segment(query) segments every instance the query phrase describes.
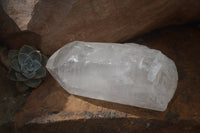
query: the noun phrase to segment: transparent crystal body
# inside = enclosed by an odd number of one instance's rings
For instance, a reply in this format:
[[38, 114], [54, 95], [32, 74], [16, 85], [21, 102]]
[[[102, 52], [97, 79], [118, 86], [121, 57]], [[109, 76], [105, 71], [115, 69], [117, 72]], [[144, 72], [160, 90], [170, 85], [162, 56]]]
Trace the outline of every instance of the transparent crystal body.
[[64, 89], [68, 91], [69, 93], [86, 97], [97, 99], [129, 105], [160, 111], [164, 111], [167, 107], [168, 103], [172, 98], [177, 87], [178, 75], [176, 67], [173, 61], [161, 53], [160, 51], [148, 48], [148, 47], [132, 43], [123, 44], [111, 43], [102, 43], [88, 42], [74, 41], [57, 50], [49, 59], [46, 66], [48, 70]]

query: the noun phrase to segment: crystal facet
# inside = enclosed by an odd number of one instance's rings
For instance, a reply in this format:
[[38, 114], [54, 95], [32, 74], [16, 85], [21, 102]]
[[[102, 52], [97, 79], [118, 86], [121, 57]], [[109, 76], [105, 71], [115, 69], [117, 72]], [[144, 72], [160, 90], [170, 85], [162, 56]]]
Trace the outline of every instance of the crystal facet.
[[46, 66], [49, 71], [52, 75], [66, 91], [72, 94], [113, 102], [145, 108], [161, 111], [164, 111], [167, 107], [168, 103], [172, 98], [177, 87], [178, 75], [176, 67], [173, 61], [161, 53], [160, 51], [148, 48], [148, 47], [132, 43], [121, 44], [113, 43], [103, 43], [87, 42], [75, 41], [66, 45], [57, 51], [50, 57]]

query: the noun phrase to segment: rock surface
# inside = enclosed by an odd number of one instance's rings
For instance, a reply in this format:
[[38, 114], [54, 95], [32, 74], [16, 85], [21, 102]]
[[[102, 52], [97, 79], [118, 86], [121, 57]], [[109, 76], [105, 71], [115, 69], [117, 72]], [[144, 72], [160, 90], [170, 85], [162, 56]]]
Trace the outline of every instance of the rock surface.
[[1, 72], [0, 79], [0, 128], [1, 130], [1, 126], [9, 123], [13, 122], [13, 117], [14, 119], [15, 114], [19, 109], [24, 104], [26, 99], [26, 95], [25, 94], [23, 95], [18, 94], [18, 93], [15, 87], [15, 82], [14, 82], [10, 80], [6, 77], [7, 73], [6, 69], [0, 63], [0, 74]]
[[[2, 38], [6, 37], [6, 36], [15, 32], [21, 31], [20, 30], [14, 21], [6, 14], [1, 5], [0, 6], [0, 40], [1, 42]], [[2, 46], [2, 43], [1, 44]]]
[[41, 44], [41, 36], [33, 32], [27, 31], [19, 31], [21, 32], [17, 32], [10, 34], [3, 38], [4, 43], [11, 49], [19, 49], [23, 46], [25, 45], [29, 45], [34, 47], [38, 49], [39, 47], [40, 42]]
[[186, 27], [171, 28], [160, 30], [132, 40], [129, 42], [135, 42], [140, 44], [144, 44], [152, 48], [161, 50], [166, 55], [171, 58], [176, 62], [180, 80], [179, 81], [177, 90], [174, 97], [165, 112], [160, 112], [128, 106], [106, 102], [98, 100], [93, 100], [81, 97], [70, 95], [62, 88], [59, 85], [53, 78], [49, 77], [46, 80], [40, 87], [32, 92], [25, 105], [15, 117], [15, 122], [17, 126], [22, 126], [26, 125], [25, 127], [20, 129], [25, 132], [60, 132], [64, 131], [75, 132], [122, 132], [125, 130], [131, 132], [141, 131], [145, 130], [147, 132], [182, 132], [186, 133], [200, 130], [200, 106], [199, 102], [200, 92], [199, 88], [200, 74], [199, 63], [200, 55], [199, 53], [200, 49], [199, 45], [200, 39], [200, 30], [195, 26], [184, 26]]
[[17, 91], [15, 82], [12, 81], [7, 78], [7, 70], [5, 66], [2, 65], [6, 65], [2, 62], [2, 58], [4, 58], [4, 55], [2, 55], [2, 50], [0, 45], [0, 59], [1, 57], [0, 64], [0, 132], [3, 133], [15, 133], [14, 131], [14, 127], [13, 120], [15, 115], [24, 104], [26, 101], [26, 99], [30, 93], [31, 92], [27, 92], [23, 94], [19, 94], [19, 92]]
[[[31, 16], [31, 15], [24, 11], [27, 10], [33, 9], [28, 5], [25, 7], [24, 6], [31, 1], [18, 0], [20, 1], [12, 0], [13, 1], [7, 0], [0, 0], [1, 4], [0, 2], [0, 45], [5, 46], [7, 45], [10, 49], [18, 49], [22, 47], [24, 45], [30, 45], [38, 48], [38, 46], [41, 42], [41, 36], [33, 32], [25, 30], [26, 31], [21, 31], [23, 28], [20, 27], [21, 28], [17, 27], [21, 25], [18, 24], [22, 24], [22, 19], [24, 19], [28, 16], [32, 17]], [[23, 2], [23, 4], [17, 4], [21, 2]], [[25, 10], [20, 10], [23, 9], [21, 8], [26, 8]], [[10, 16], [7, 15], [10, 14], [14, 14]], [[16, 21], [18, 21], [20, 22], [16, 24]], [[23, 15], [17, 15], [19, 14], [25, 14]], [[5, 10], [8, 11], [6, 14]], [[15, 6], [17, 6], [16, 8], [15, 10]], [[21, 11], [19, 12], [18, 12], [19, 10]], [[24, 28], [24, 29], [28, 29], [26, 28]]]
[[174, 62], [163, 54], [160, 50], [151, 49], [145, 46], [133, 43], [127, 43], [123, 44], [117, 43], [100, 43], [92, 42], [74, 41], [64, 46], [55, 52], [48, 60], [46, 67], [52, 75], [65, 90], [71, 94], [97, 99], [144, 108], [160, 111], [164, 111], [167, 107], [168, 103], [172, 98], [176, 90], [178, 79], [178, 73]]
[[62, 46], [67, 43], [75, 40], [109, 42], [118, 42], [123, 41], [150, 31], [154, 29], [173, 24], [181, 24], [199, 19], [200, 9], [200, 1], [194, 0], [184, 0], [180, 1], [176, 0], [171, 1], [167, 0], [142, 1], [134, 0], [125, 0], [127, 1], [117, 0], [114, 1], [110, 0], [62, 0], [57, 1], [45, 0], [1, 0], [3, 7], [6, 12], [18, 25], [22, 30], [27, 29], [41, 35], [42, 37], [42, 42], [40, 47], [44, 53], [50, 55]]
[[33, 11], [34, 9], [35, 4], [40, 0], [0, 0], [1, 3], [3, 7], [6, 12], [10, 17], [11, 18], [12, 18], [19, 27], [22, 30], [26, 30], [29, 22], [31, 20]]

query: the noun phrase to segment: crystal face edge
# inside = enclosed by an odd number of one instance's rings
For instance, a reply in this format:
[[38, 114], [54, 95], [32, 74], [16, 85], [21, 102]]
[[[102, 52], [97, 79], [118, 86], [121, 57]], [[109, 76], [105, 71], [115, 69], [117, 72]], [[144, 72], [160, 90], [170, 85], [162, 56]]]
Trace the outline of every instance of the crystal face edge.
[[[178, 75], [177, 72], [176, 67], [172, 60], [167, 57], [160, 52], [156, 50], [149, 49], [148, 47], [132, 43], [128, 44], [105, 43], [101, 43], [85, 42], [76, 41], [66, 45], [54, 53], [49, 59], [46, 67], [52, 75], [60, 84], [63, 88], [69, 92], [69, 93], [106, 101], [146, 108], [160, 111], [164, 111], [167, 107], [168, 102], [170, 101], [173, 96], [177, 86]], [[135, 80], [134, 77], [138, 77], [138, 80], [134, 81], [140, 85], [140, 80], [144, 82], [141, 82], [150, 86], [143, 86], [142, 91], [139, 93], [136, 85], [136, 92], [133, 91], [134, 85], [130, 88], [129, 81], [129, 77]], [[69, 64], [66, 68], [70, 67], [70, 68], [72, 71], [81, 73], [83, 75], [76, 75], [79, 73], [69, 73], [65, 76], [61, 73], [65, 73], [65, 70], [63, 70], [64, 63]], [[139, 71], [139, 73], [133, 73], [134, 76], [127, 75], [126, 70], [131, 66]], [[147, 79], [154, 80], [156, 79], [159, 84], [159, 74], [161, 75], [160, 79], [164, 81], [161, 85], [154, 86], [151, 82], [149, 83]], [[109, 60], [107, 60], [108, 56], [111, 60], [111, 64], [115, 67], [103, 69], [105, 66], [109, 66]], [[100, 88], [108, 93], [96, 92], [95, 88]], [[122, 99], [124, 98], [117, 93], [120, 89], [124, 91], [118, 92], [125, 96], [127, 95], [127, 99]], [[97, 50], [94, 52], [84, 46], [90, 46]], [[124, 92], [126, 87], [128, 88], [132, 95]], [[86, 84], [82, 83], [83, 81], [88, 82], [90, 80], [97, 83], [93, 84], [90, 82]], [[163, 87], [166, 83], [170, 86], [164, 91]], [[91, 64], [92, 61], [93, 67], [89, 66], [85, 66], [82, 64]], [[126, 56], [131, 53], [138, 53], [132, 56]], [[101, 63], [105, 65], [101, 67], [95, 64], [101, 64]], [[87, 60], [82, 59], [79, 57], [87, 57]], [[78, 78], [81, 76], [87, 78], [87, 80], [83, 79], [85, 78]], [[71, 82], [65, 81], [63, 79], [71, 80]], [[112, 91], [109, 90], [104, 88], [109, 88], [109, 85]], [[157, 71], [158, 75], [152, 75]], [[134, 66], [134, 62], [139, 63]], [[141, 67], [142, 71], [140, 72], [139, 66]], [[103, 49], [103, 51], [98, 51], [99, 49]], [[89, 71], [87, 67], [92, 68]], [[85, 93], [81, 92], [82, 90], [87, 92]], [[70, 62], [74, 64], [70, 66]], [[74, 76], [74, 78], [70, 78], [70, 76]], [[107, 84], [107, 86], [103, 86], [103, 84]], [[150, 87], [154, 89], [146, 89]], [[120, 84], [117, 84], [119, 79]], [[113, 89], [113, 86], [118, 89]], [[92, 52], [96, 53], [92, 55]], [[81, 61], [85, 63], [81, 64]], [[114, 68], [117, 71], [113, 71]], [[166, 71], [170, 71], [167, 74]], [[93, 75], [92, 79], [90, 75]], [[109, 83], [106, 83], [108, 79]], [[89, 93], [87, 93], [89, 87]], [[160, 71], [163, 73], [165, 74], [161, 74]], [[126, 67], [126, 62], [128, 64]], [[142, 74], [142, 77], [139, 76]], [[112, 95], [117, 96], [113, 97]], [[105, 81], [101, 81], [105, 79]], [[72, 82], [76, 82], [77, 84]], [[122, 86], [126, 84], [126, 86]], [[78, 83], [79, 85], [77, 88]]]

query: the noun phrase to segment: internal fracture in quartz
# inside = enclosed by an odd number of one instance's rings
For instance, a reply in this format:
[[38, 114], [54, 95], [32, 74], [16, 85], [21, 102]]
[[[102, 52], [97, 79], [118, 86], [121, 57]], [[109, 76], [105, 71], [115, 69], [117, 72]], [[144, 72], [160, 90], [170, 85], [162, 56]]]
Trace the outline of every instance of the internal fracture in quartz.
[[168, 103], [172, 98], [177, 86], [178, 76], [176, 67], [173, 61], [164, 55], [159, 51], [138, 44], [130, 43], [123, 44], [111, 43], [102, 43], [88, 42], [74, 41], [61, 48], [50, 57], [46, 66], [51, 74], [65, 90], [72, 94], [113, 102], [145, 108], [154, 110], [163, 111], [167, 108]]

